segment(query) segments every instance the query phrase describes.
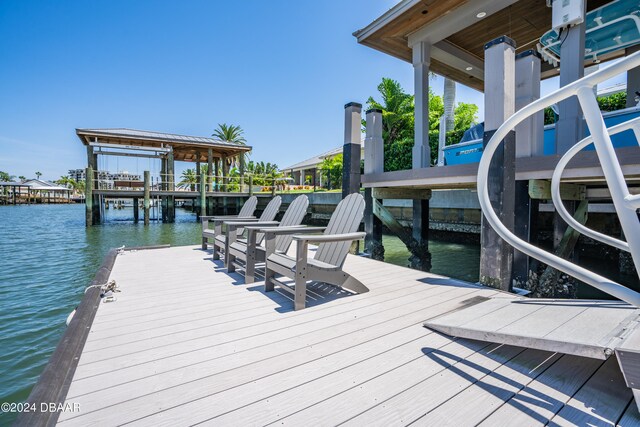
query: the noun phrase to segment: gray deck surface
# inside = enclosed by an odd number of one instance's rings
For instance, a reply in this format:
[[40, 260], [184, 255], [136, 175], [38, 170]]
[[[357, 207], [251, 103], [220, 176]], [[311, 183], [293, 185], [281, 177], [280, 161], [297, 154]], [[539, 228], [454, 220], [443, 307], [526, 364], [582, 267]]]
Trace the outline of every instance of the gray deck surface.
[[451, 337], [423, 327], [423, 322], [501, 293], [450, 279], [349, 255], [344, 268], [368, 286], [371, 292], [354, 296], [325, 286], [316, 286], [306, 309], [295, 312], [291, 300], [278, 293], [262, 293], [262, 283], [244, 285], [239, 274], [229, 274], [196, 246], [125, 253], [117, 258], [111, 276], [122, 290], [115, 303], [101, 303], [67, 397], [67, 403], [80, 402], [82, 412], [61, 414], [60, 426], [115, 425], [268, 425], [400, 425], [562, 425], [640, 425], [640, 417], [614, 357], [604, 360]]

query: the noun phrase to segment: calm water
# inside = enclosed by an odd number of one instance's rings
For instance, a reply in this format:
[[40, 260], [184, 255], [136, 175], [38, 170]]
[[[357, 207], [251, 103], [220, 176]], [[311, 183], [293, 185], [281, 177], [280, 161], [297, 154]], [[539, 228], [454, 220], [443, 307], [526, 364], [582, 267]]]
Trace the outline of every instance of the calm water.
[[[83, 292], [110, 248], [123, 246], [140, 246], [156, 244], [186, 245], [200, 243], [199, 224], [195, 222], [195, 214], [177, 208], [175, 224], [153, 223], [147, 227], [132, 222], [132, 209], [106, 211], [105, 225], [84, 228], [84, 205], [34, 205], [29, 206], [0, 206], [0, 402], [20, 402], [26, 399], [64, 330], [66, 318], [79, 302]], [[433, 272], [474, 282], [478, 279], [479, 246], [452, 244], [438, 242], [430, 242], [433, 258]], [[387, 262], [407, 266], [408, 253], [399, 239], [385, 235], [384, 242]], [[0, 413], [0, 425], [7, 424], [12, 420]]]

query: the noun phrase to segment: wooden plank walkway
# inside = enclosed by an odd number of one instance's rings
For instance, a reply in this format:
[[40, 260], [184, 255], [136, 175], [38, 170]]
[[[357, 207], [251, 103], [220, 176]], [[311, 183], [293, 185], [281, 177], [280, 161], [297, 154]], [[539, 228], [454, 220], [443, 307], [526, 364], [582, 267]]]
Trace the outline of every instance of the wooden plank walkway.
[[58, 421], [61, 426], [114, 425], [284, 425], [395, 425], [412, 423], [426, 425], [538, 425], [551, 424], [638, 425], [640, 420], [631, 391], [625, 386], [614, 356], [607, 361], [453, 337], [422, 327], [429, 319], [482, 305], [490, 297], [513, 298], [509, 295], [446, 278], [349, 255], [344, 268], [370, 288], [366, 294], [352, 295], [321, 285], [315, 287], [307, 309], [296, 312], [286, 295], [262, 292], [262, 283], [246, 285], [237, 273], [229, 274], [205, 252], [194, 246], [124, 253], [118, 256], [111, 274], [122, 290], [116, 302], [100, 304], [67, 396], [67, 403], [80, 403], [79, 413], [62, 413]]

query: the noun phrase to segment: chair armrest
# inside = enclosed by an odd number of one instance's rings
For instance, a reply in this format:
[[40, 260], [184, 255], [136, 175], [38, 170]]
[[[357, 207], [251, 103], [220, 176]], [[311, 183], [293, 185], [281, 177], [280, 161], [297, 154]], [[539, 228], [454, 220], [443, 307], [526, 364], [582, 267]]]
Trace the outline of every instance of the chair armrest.
[[216, 215], [214, 216], [202, 216], [200, 217], [201, 221], [214, 221], [235, 220], [233, 219], [243, 220], [256, 219], [256, 216], [240, 217], [237, 215]]
[[325, 231], [325, 227], [318, 227], [296, 226], [291, 226], [289, 227], [274, 227], [266, 228], [262, 227], [258, 230], [266, 234], [281, 235], [292, 234], [315, 233]]
[[305, 241], [313, 243], [333, 242], [350, 241], [359, 240], [365, 237], [366, 233], [362, 232], [357, 232], [353, 233], [338, 234], [328, 235], [303, 235], [295, 234], [293, 237], [294, 240], [299, 241]]
[[250, 224], [255, 227], [256, 226], [276, 226], [280, 223], [277, 221], [262, 221], [262, 222], [255, 220], [251, 220], [247, 221], [246, 222], [244, 218], [233, 221], [224, 221], [224, 223], [228, 226], [244, 226]]

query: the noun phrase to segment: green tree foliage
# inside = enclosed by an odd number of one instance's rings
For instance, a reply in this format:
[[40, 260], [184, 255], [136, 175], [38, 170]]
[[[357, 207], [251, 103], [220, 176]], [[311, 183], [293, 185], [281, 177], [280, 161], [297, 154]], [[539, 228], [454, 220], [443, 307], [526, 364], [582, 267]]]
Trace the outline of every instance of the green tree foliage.
[[0, 181], [5, 182], [12, 181], [14, 178], [15, 180], [15, 176], [11, 175], [7, 172], [3, 171], [0, 171]]
[[42, 175], [42, 173], [38, 171], [36, 173], [35, 171], [36, 178], [39, 179], [40, 179], [40, 178]]
[[181, 175], [181, 179], [178, 185], [185, 186], [189, 186], [191, 191], [195, 191], [196, 184], [198, 183], [198, 177], [194, 168], [190, 168], [192, 169], [187, 169], [183, 171]]
[[[607, 96], [603, 96], [597, 97], [597, 101], [601, 111], [605, 112], [614, 111], [620, 110], [626, 108], [626, 99], [627, 97], [626, 92], [619, 92]], [[544, 124], [546, 125], [555, 123], [557, 120], [557, 116], [550, 107], [546, 107], [544, 111]]]
[[253, 176], [253, 181], [254, 185], [272, 185], [273, 181], [278, 178], [282, 177], [283, 175], [279, 170], [277, 164], [268, 162], [261, 161], [259, 162], [249, 161], [246, 166], [246, 174]]
[[328, 189], [332, 189], [341, 188], [342, 183], [343, 161], [343, 157], [342, 153], [332, 157], [328, 157], [324, 159], [320, 166], [320, 171], [322, 175], [326, 180]]
[[[223, 123], [222, 124], [218, 124], [218, 128], [215, 129], [212, 135], [213, 137], [222, 141], [234, 143], [244, 145], [246, 145], [246, 140], [244, 137], [244, 131], [239, 125], [235, 125]], [[248, 154], [244, 154], [246, 160]], [[229, 165], [232, 159], [228, 159]], [[240, 160], [238, 156], [238, 161]]]
[[378, 109], [382, 110], [383, 122], [383, 140], [393, 142], [413, 136], [414, 114], [414, 101], [413, 97], [405, 92], [397, 81], [387, 78], [383, 78], [381, 83], [377, 88], [381, 96], [381, 102], [376, 101], [373, 97], [369, 97], [367, 103], [369, 109]]
[[620, 110], [626, 108], [626, 104], [627, 96], [626, 92], [620, 92], [609, 95], [597, 98], [598, 103], [601, 111], [606, 111], [604, 112]]
[[[412, 150], [414, 138], [414, 97], [404, 92], [399, 83], [391, 79], [383, 78], [382, 82], [378, 87], [381, 97], [380, 103], [371, 96], [367, 102], [367, 107], [381, 109], [383, 117], [383, 134], [385, 157], [385, 171], [410, 169], [412, 165]], [[477, 105], [459, 102], [455, 108], [454, 113], [454, 130], [447, 134], [447, 145], [459, 142], [463, 133], [476, 122], [478, 109]], [[429, 96], [429, 121], [431, 157], [434, 163], [437, 159], [438, 137], [440, 117], [444, 114], [445, 107], [443, 98], [430, 91]]]

